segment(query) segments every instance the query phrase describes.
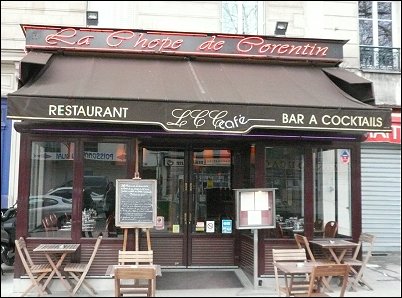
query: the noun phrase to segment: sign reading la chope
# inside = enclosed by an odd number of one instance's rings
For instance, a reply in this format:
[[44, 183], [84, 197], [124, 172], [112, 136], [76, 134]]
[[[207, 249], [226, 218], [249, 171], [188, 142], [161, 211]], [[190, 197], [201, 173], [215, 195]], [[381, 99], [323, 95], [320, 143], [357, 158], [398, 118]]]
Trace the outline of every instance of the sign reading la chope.
[[96, 51], [138, 53], [179, 55], [219, 56], [224, 57], [248, 57], [261, 58], [278, 57], [286, 59], [305, 59], [309, 57], [313, 60], [338, 61], [342, 58], [342, 47], [344, 42], [330, 40], [326, 43], [321, 40], [287, 39], [263, 36], [244, 36], [216, 34], [171, 32], [161, 32], [137, 30], [124, 30], [60, 27], [45, 27], [27, 25], [23, 27], [26, 37], [26, 49], [59, 49], [79, 51]]

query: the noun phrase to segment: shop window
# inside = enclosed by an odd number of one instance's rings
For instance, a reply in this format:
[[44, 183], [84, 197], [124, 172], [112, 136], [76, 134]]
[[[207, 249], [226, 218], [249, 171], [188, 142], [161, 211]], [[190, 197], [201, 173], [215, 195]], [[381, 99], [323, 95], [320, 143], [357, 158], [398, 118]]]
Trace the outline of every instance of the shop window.
[[184, 151], [164, 150], [155, 150], [142, 148], [141, 179], [156, 179], [158, 187], [157, 198], [157, 217], [158, 215], [157, 225], [153, 232], [157, 233], [160, 232], [177, 233], [182, 232], [181, 220], [183, 216], [182, 208], [183, 204], [183, 199], [185, 187], [184, 172], [185, 167], [184, 162]]
[[123, 237], [121, 229], [115, 226], [115, 199], [116, 193], [115, 189], [116, 183], [116, 179], [126, 179], [127, 171], [127, 145], [122, 143], [90, 142], [84, 142], [84, 164], [83, 162], [84, 172], [83, 183], [84, 187], [82, 207], [82, 237], [97, 237], [102, 231], [104, 238]]
[[351, 236], [351, 154], [350, 149], [317, 149], [313, 151], [314, 190], [314, 221], [322, 224], [315, 226], [315, 232], [316, 236], [320, 236], [324, 225], [330, 221], [336, 221], [338, 224], [338, 234], [341, 236]]
[[295, 230], [302, 233], [304, 228], [304, 179], [303, 175], [304, 171], [304, 157], [302, 149], [291, 147], [267, 147], [265, 150], [265, 185], [269, 188], [275, 188], [275, 200], [277, 228], [270, 231], [268, 237], [292, 237]]
[[239, 34], [262, 34], [262, 26], [259, 24], [262, 23], [262, 1], [222, 1], [222, 32], [226, 33]]
[[385, 70], [400, 71], [400, 48], [393, 48], [393, 3], [390, 1], [358, 1], [359, 19], [360, 64], [362, 69]]
[[71, 238], [71, 231], [68, 229], [63, 229], [71, 217], [72, 207], [72, 202], [71, 187], [62, 187], [63, 181], [72, 180], [74, 152], [74, 143], [66, 142], [32, 142], [30, 194], [28, 204], [28, 232], [31, 237], [52, 237]]

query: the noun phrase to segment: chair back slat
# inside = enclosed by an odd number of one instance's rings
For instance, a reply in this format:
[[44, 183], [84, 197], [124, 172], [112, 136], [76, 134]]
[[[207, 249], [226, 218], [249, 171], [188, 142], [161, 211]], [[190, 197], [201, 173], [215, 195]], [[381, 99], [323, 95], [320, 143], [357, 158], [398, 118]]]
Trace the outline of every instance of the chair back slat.
[[296, 243], [299, 249], [304, 248], [308, 254], [311, 261], [316, 261], [314, 256], [311, 250], [307, 237], [303, 236], [304, 235], [296, 234], [295, 232], [294, 236]]
[[278, 269], [276, 266], [276, 262], [306, 262], [307, 260], [306, 256], [306, 252], [304, 248], [300, 248], [296, 249], [272, 249], [273, 260], [275, 279], [276, 289], [279, 295], [282, 291], [286, 293], [286, 288], [280, 287], [279, 282], [279, 278]]
[[325, 224], [324, 232], [323, 237], [326, 238], [335, 238], [337, 234], [338, 228], [338, 223], [335, 221], [330, 221]]
[[152, 250], [144, 251], [123, 251], [119, 250], [118, 257], [118, 263], [123, 265], [127, 263], [144, 264], [153, 264], [153, 252]]
[[329, 277], [342, 277], [342, 286], [340, 292], [340, 297], [344, 297], [345, 292], [348, 281], [349, 270], [349, 265], [345, 264], [327, 264], [323, 265], [315, 265], [312, 270], [312, 272], [310, 276], [310, 280], [309, 289], [307, 296], [313, 296], [313, 291], [315, 296], [320, 296], [319, 292], [321, 291], [324, 278]]
[[28, 268], [25, 266], [30, 266], [31, 268], [34, 264], [31, 258], [28, 250], [26, 244], [25, 240], [21, 237], [17, 240], [15, 240], [16, 247], [20, 257], [23, 263], [25, 262], [24, 266], [26, 270]]
[[273, 256], [273, 260], [274, 262], [281, 261], [305, 261], [307, 260], [306, 256], [306, 252], [304, 248], [300, 248], [296, 249], [274, 249], [272, 250]]

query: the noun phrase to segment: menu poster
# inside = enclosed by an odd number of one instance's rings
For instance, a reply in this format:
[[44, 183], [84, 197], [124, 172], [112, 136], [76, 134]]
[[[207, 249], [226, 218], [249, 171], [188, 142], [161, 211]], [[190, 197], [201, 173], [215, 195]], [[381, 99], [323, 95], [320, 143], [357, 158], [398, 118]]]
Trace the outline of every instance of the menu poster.
[[157, 180], [129, 179], [116, 179], [116, 226], [124, 228], [153, 228], [156, 224], [156, 214], [157, 184]]
[[236, 189], [236, 229], [248, 229], [271, 228], [275, 227], [275, 192], [276, 188], [264, 188], [260, 189]]

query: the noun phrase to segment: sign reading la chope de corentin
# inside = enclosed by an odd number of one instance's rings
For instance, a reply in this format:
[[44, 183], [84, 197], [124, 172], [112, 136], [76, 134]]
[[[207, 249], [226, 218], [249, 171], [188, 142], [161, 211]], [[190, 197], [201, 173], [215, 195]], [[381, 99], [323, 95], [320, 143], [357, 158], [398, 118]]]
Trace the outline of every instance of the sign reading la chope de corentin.
[[79, 51], [96, 51], [141, 53], [156, 54], [214, 56], [229, 57], [250, 57], [259, 58], [278, 57], [292, 59], [307, 59], [327, 61], [340, 61], [343, 55], [342, 46], [347, 41], [331, 40], [326, 41], [315, 39], [310, 40], [275, 38], [264, 36], [255, 36], [176, 32], [135, 30], [120, 30], [87, 28], [53, 27], [22, 25], [26, 36], [26, 49], [59, 49]]
[[[282, 107], [247, 106], [214, 104], [212, 109], [211, 104], [193, 103], [168, 104], [164, 109], [164, 113], [155, 119], [153, 102], [137, 101], [134, 106], [130, 101], [125, 101], [126, 106], [114, 106], [108, 101], [89, 99], [82, 101], [71, 99], [58, 99], [57, 103], [49, 99], [41, 98], [37, 100], [37, 105], [48, 104], [47, 115], [39, 119], [48, 117], [59, 120], [71, 120], [100, 121], [126, 123], [159, 123], [165, 130], [176, 131], [239, 133], [245, 133], [256, 127], [269, 128], [328, 130], [361, 131], [383, 131], [388, 128], [384, 120], [386, 112], [378, 110], [369, 111], [348, 109], [344, 110], [295, 107], [287, 107], [285, 112]], [[31, 50], [49, 50], [109, 52], [149, 54], [163, 54], [187, 56], [240, 57], [250, 57], [262, 59], [281, 59], [330, 62], [335, 64], [343, 59], [342, 47], [345, 41], [335, 40], [284, 38], [274, 38], [267, 36], [226, 35], [216, 34], [134, 30], [123, 30], [22, 25], [26, 36], [26, 49]], [[33, 96], [30, 102], [34, 105], [36, 100]]]

